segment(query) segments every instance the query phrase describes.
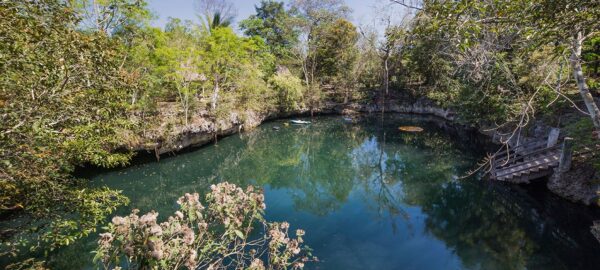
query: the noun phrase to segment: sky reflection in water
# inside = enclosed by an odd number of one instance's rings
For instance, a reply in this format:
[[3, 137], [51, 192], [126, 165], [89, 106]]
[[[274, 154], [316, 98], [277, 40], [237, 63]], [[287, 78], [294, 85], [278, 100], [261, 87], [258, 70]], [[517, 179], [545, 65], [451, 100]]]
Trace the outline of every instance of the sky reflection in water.
[[[322, 117], [314, 119], [312, 125], [283, 127], [284, 120], [266, 124], [253, 131], [223, 139], [218, 144], [174, 157], [93, 176], [95, 185], [105, 185], [122, 190], [131, 200], [131, 205], [120, 210], [120, 214], [127, 214], [133, 207], [146, 211], [157, 209], [163, 218], [175, 212], [177, 198], [187, 192], [205, 192], [211, 184], [227, 180], [242, 186], [255, 185], [264, 187], [267, 204], [267, 219], [274, 221], [288, 220], [295, 227], [307, 230], [306, 242], [322, 261], [308, 266], [312, 269], [585, 269], [600, 264], [600, 246], [591, 238], [585, 222], [591, 215], [588, 210], [573, 206], [546, 194], [536, 195], [521, 188], [492, 184], [474, 179], [459, 180], [483, 155], [475, 134], [446, 127], [444, 123], [405, 116], [387, 116], [383, 124], [378, 117], [364, 118], [355, 124], [345, 123], [341, 117]], [[75, 247], [65, 250], [55, 264], [64, 268], [79, 269], [87, 264], [87, 258], [75, 254], [94, 248], [94, 238]], [[403, 133], [397, 130], [400, 125], [418, 125], [426, 128], [424, 133]], [[273, 130], [274, 126], [282, 127], [279, 131]], [[566, 214], [569, 218], [563, 218], [557, 214]]]

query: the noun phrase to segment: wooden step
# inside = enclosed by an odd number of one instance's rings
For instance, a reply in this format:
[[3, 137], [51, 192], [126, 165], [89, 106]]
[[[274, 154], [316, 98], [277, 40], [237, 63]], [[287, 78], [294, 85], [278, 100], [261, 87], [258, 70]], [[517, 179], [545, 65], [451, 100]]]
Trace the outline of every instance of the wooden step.
[[524, 175], [538, 172], [543, 171], [554, 168], [559, 165], [557, 160], [549, 160], [546, 162], [542, 162], [538, 160], [534, 162], [530, 162], [509, 168], [503, 169], [496, 171], [495, 176], [498, 180], [507, 179]]
[[492, 174], [492, 178], [501, 181], [508, 181], [506, 180], [527, 182], [536, 177], [542, 177], [551, 174], [553, 168], [558, 166], [560, 157], [560, 149], [557, 147], [545, 148], [544, 144], [542, 143], [535, 142], [510, 152], [510, 156], [506, 151], [500, 154], [498, 160], [495, 160], [493, 164], [494, 170]]
[[516, 173], [502, 176], [497, 178], [496, 180], [502, 181], [506, 181], [511, 180], [511, 182], [515, 182], [515, 179], [519, 179], [523, 181], [523, 182], [552, 174], [553, 170], [550, 168], [546, 167], [542, 167], [535, 171], [529, 171]]
[[524, 164], [514, 167], [507, 169], [501, 170], [503, 169], [496, 171], [496, 176], [500, 177], [506, 175], [524, 172], [535, 170], [536, 171], [547, 169], [551, 167], [554, 167], [558, 165], [558, 162], [529, 162], [531, 163]]

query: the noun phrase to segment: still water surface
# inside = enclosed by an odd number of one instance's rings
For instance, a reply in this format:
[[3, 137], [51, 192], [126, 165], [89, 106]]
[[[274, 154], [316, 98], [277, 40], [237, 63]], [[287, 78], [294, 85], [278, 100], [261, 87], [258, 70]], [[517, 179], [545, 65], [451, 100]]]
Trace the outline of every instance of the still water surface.
[[[313, 125], [284, 127], [284, 120], [267, 123], [253, 131], [224, 138], [220, 143], [156, 162], [146, 162], [124, 169], [91, 175], [94, 185], [121, 189], [131, 200], [131, 204], [119, 210], [119, 214], [127, 214], [133, 207], [146, 211], [156, 209], [165, 218], [176, 210], [176, 198], [187, 192], [205, 193], [211, 184], [227, 181], [243, 186], [252, 185], [264, 187], [267, 206], [266, 216], [269, 221], [290, 221], [292, 229], [301, 228], [307, 231], [305, 240], [322, 262], [307, 265], [309, 269], [596, 269], [600, 264], [600, 245], [593, 239], [588, 229], [592, 218], [597, 212], [565, 202], [536, 187], [526, 188], [489, 183], [475, 178], [459, 179], [485, 155], [478, 137], [468, 132], [453, 129], [435, 120], [390, 114], [383, 122], [377, 117], [363, 118], [356, 123], [347, 123], [340, 117], [321, 117], [313, 119]], [[88, 268], [95, 240], [90, 238], [57, 254], [53, 260], [57, 269], [75, 269]], [[426, 128], [424, 133], [403, 133], [397, 130], [400, 125], [417, 125]]]

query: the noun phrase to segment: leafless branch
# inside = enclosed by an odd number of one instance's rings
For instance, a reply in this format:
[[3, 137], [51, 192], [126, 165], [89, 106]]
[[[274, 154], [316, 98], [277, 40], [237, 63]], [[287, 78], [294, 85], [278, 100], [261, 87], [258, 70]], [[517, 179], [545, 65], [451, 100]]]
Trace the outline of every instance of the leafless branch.
[[414, 1], [409, 1], [407, 4], [407, 1], [403, 0], [390, 0], [392, 3], [400, 5], [410, 9], [421, 10], [423, 10], [423, 8], [416, 5], [412, 3]]

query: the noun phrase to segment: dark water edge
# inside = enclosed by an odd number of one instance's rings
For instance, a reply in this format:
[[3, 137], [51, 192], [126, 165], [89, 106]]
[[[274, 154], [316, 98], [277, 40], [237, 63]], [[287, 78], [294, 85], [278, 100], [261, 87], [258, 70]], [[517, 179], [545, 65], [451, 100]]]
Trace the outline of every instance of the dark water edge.
[[[309, 265], [308, 269], [597, 269], [600, 264], [600, 244], [594, 239], [589, 230], [593, 220], [600, 218], [598, 209], [571, 203], [547, 191], [542, 181], [532, 185], [522, 186], [490, 182], [476, 178], [457, 180], [488, 151], [493, 150], [488, 138], [470, 130], [466, 130], [434, 117], [387, 115], [382, 126], [378, 117], [364, 117], [355, 124], [344, 123], [340, 117], [317, 117], [313, 130], [294, 127], [280, 131], [271, 130], [273, 126], [283, 127], [284, 120], [270, 121], [256, 130], [222, 139], [218, 146], [210, 145], [179, 153], [156, 164], [151, 155], [135, 158], [130, 168], [112, 170], [82, 169], [77, 174], [92, 180], [96, 186], [104, 185], [123, 190], [132, 200], [132, 205], [119, 210], [119, 214], [126, 214], [133, 207], [144, 210], [157, 209], [166, 216], [172, 212], [174, 198], [186, 192], [203, 191], [212, 183], [228, 180], [240, 185], [254, 184], [264, 187], [267, 199], [267, 219], [272, 220], [289, 220], [293, 225], [307, 230], [307, 242], [323, 262]], [[54, 254], [48, 258], [54, 269], [88, 269], [96, 239], [92, 236]], [[382, 188], [383, 184], [372, 184], [378, 173], [369, 170], [381, 152], [389, 156], [384, 174], [395, 203], [383, 202], [371, 194], [371, 189]], [[285, 159], [297, 153], [304, 154], [316, 152], [313, 161], [294, 160], [295, 165], [261, 166]], [[397, 134], [397, 124], [420, 125], [426, 127], [426, 134]], [[347, 155], [366, 158], [355, 165]], [[288, 176], [303, 173], [309, 176], [279, 180]], [[322, 142], [311, 141], [307, 136], [322, 137]], [[306, 170], [298, 168], [307, 164], [314, 168]], [[332, 157], [347, 163], [341, 164], [331, 161]], [[300, 150], [288, 146], [292, 140]]]

